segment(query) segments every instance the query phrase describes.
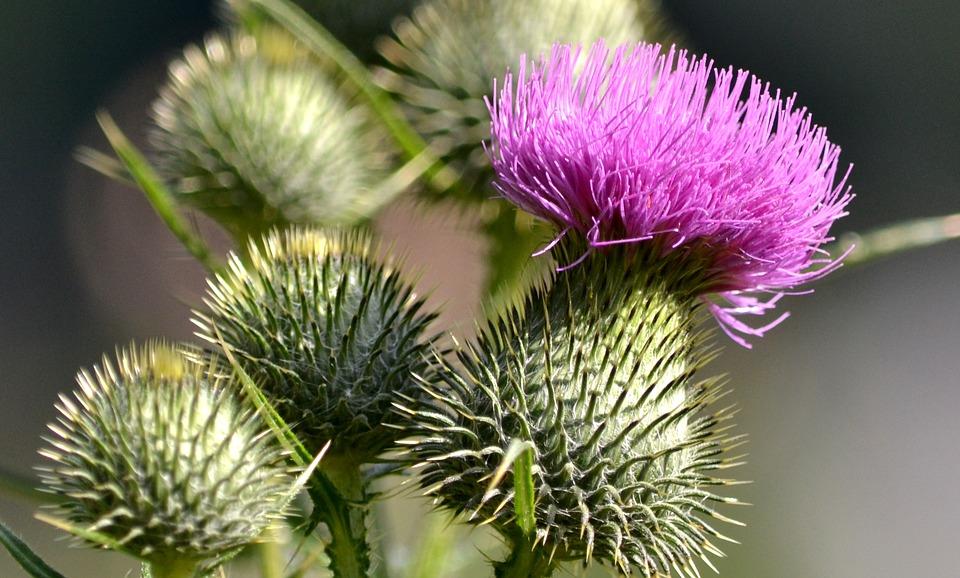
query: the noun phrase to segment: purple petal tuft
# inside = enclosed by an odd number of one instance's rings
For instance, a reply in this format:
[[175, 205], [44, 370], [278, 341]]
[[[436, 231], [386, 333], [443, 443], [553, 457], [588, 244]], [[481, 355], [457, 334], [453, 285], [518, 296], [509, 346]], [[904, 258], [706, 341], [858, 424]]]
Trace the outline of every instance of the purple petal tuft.
[[500, 92], [488, 103], [492, 117], [492, 142], [487, 149], [496, 173], [494, 185], [502, 195], [526, 211], [556, 224], [566, 234], [580, 233], [592, 251], [613, 245], [656, 242], [664, 251], [691, 250], [709, 263], [711, 284], [704, 297], [724, 330], [740, 344], [748, 345], [742, 336], [759, 336], [786, 318], [786, 314], [758, 329], [746, 324], [740, 316], [767, 314], [786, 291], [837, 269], [842, 259], [831, 259], [820, 247], [831, 239], [829, 229], [853, 197], [845, 183], [850, 169], [838, 175], [840, 148], [828, 141], [825, 129], [815, 125], [805, 108], [795, 108], [795, 95], [785, 99], [747, 71], [717, 68], [712, 60], [672, 48], [664, 54], [659, 45], [642, 44], [622, 46], [612, 53], [599, 41], [583, 59], [579, 48], [557, 44], [549, 57], [533, 64], [522, 58], [517, 75], [507, 74]]

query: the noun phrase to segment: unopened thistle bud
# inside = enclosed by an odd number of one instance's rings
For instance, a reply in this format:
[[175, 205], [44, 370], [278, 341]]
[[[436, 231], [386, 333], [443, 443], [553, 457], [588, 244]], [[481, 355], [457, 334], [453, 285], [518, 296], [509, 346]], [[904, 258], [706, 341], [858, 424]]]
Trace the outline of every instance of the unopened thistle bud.
[[260, 247], [251, 243], [249, 264], [234, 256], [228, 272], [210, 283], [205, 311], [195, 315], [203, 337], [214, 344], [223, 343], [235, 352], [243, 366], [298, 435], [314, 450], [333, 440], [320, 470], [344, 457], [361, 464], [382, 452], [398, 434], [383, 423], [396, 393], [415, 390], [414, 375], [427, 371], [426, 355], [433, 339], [425, 333], [435, 315], [424, 311], [424, 304], [393, 264], [380, 261], [376, 245], [366, 234], [297, 229], [269, 234]]
[[[732, 410], [708, 408], [722, 393], [719, 381], [695, 376], [708, 359], [702, 350], [705, 334], [697, 330], [701, 276], [653, 253], [625, 252], [615, 255], [592, 255], [574, 270], [556, 276], [551, 287], [534, 289], [522, 303], [484, 327], [476, 342], [459, 352], [456, 363], [442, 361], [441, 378], [423, 384], [425, 395], [397, 404], [412, 437], [403, 441], [424, 490], [444, 506], [467, 515], [474, 523], [491, 524], [521, 549], [536, 544], [542, 563], [540, 568], [507, 569], [511, 561], [499, 565], [498, 576], [549, 576], [556, 561], [598, 559], [626, 573], [636, 570], [646, 577], [675, 571], [677, 576], [694, 576], [693, 561], [719, 552], [715, 542], [724, 538], [705, 518], [727, 519], [713, 509], [717, 502], [731, 502], [713, 492], [727, 481], [715, 475], [730, 464], [721, 454], [738, 440], [727, 432]], [[509, 476], [494, 489], [489, 484], [514, 439], [532, 442], [537, 529], [532, 537], [518, 536], [513, 481]], [[560, 250], [560, 255], [577, 255], [575, 250]]]
[[239, 239], [290, 223], [351, 224], [368, 217], [388, 200], [378, 184], [390, 165], [365, 109], [353, 105], [342, 89], [309, 54], [285, 36], [269, 29], [255, 37], [241, 34], [209, 37], [203, 48], [187, 47], [183, 58], [170, 66], [170, 79], [154, 106], [155, 129], [152, 138], [160, 170], [181, 200], [209, 214]]
[[257, 540], [263, 531], [283, 517], [293, 486], [284, 455], [254, 411], [242, 405], [222, 366], [214, 360], [199, 362], [174, 346], [159, 342], [118, 351], [115, 362], [105, 356], [101, 364], [78, 374], [79, 389], [72, 397], [60, 396], [58, 421], [49, 426], [54, 435], [41, 453], [54, 463], [40, 470], [46, 489], [65, 500], [58, 508], [69, 523], [100, 533], [121, 544], [125, 550], [151, 563], [158, 575], [187, 576], [216, 564], [217, 559]]
[[448, 161], [464, 171], [463, 178], [477, 193], [473, 200], [481, 201], [490, 197], [485, 186], [490, 176], [489, 164], [479, 143], [488, 136], [488, 113], [483, 98], [490, 94], [491, 80], [515, 63], [521, 54], [541, 54], [556, 42], [589, 43], [602, 38], [614, 43], [653, 38], [653, 25], [647, 0], [529, 0], [510, 2], [495, 0], [428, 0], [419, 6], [410, 17], [395, 25], [396, 38], [382, 42], [381, 52], [391, 66], [391, 70], [382, 70], [379, 76], [382, 85], [401, 99], [412, 123]]

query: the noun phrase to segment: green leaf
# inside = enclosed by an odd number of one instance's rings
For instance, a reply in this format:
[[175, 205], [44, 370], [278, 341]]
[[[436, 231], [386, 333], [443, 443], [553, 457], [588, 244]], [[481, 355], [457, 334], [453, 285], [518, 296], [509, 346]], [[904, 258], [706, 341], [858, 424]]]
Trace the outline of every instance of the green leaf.
[[535, 488], [533, 478], [533, 466], [535, 446], [531, 442], [514, 439], [508, 447], [500, 464], [489, 484], [481, 503], [485, 502], [494, 495], [494, 491], [504, 478], [507, 471], [512, 468], [514, 485], [514, 509], [516, 516], [516, 522], [524, 537], [531, 537], [536, 528], [535, 507]]
[[315, 463], [329, 446], [329, 442], [317, 457], [312, 456], [296, 435], [279, 414], [266, 396], [238, 362], [231, 347], [225, 342], [218, 328], [213, 326], [218, 343], [239, 379], [245, 393], [246, 393], [285, 449], [289, 451], [295, 464], [302, 467], [308, 467], [311, 472], [315, 467]]
[[536, 529], [535, 506], [535, 490], [533, 476], [533, 450], [529, 447], [521, 451], [514, 464], [513, 470], [515, 494], [514, 499], [514, 506], [517, 518], [517, 524], [523, 534], [529, 537], [533, 535]]
[[[102, 111], [96, 116], [104, 134], [126, 170], [145, 195], [157, 214], [192, 256], [212, 272], [217, 271], [220, 267], [203, 240], [194, 232], [177, 209], [174, 197], [140, 151], [132, 144], [106, 112]], [[101, 158], [97, 157], [93, 161], [102, 165], [108, 167]], [[115, 166], [107, 172], [108, 176], [117, 170]]]
[[49, 566], [38, 556], [4, 524], [0, 521], [0, 541], [10, 554], [29, 575], [35, 578], [64, 578], [64, 576]]

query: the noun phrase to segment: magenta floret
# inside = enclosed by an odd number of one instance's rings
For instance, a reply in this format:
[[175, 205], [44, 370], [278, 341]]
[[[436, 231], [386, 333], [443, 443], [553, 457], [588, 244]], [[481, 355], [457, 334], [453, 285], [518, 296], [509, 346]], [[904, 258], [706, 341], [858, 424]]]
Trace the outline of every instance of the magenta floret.
[[558, 225], [561, 235], [581, 234], [591, 251], [618, 244], [654, 243], [664, 251], [691, 250], [710, 264], [708, 291], [703, 296], [724, 330], [740, 344], [747, 345], [742, 335], [759, 336], [787, 317], [786, 313], [759, 329], [746, 324], [739, 316], [766, 314], [784, 294], [837, 268], [842, 258], [832, 259], [821, 247], [832, 239], [828, 231], [852, 197], [846, 183], [848, 170], [838, 176], [840, 148], [828, 141], [825, 129], [814, 124], [806, 108], [795, 108], [795, 95], [785, 99], [747, 71], [717, 68], [707, 56], [697, 58], [673, 47], [664, 54], [658, 44], [623, 45], [612, 53], [600, 41], [583, 56], [579, 48], [558, 44], [544, 60], [530, 64], [523, 58], [516, 77], [509, 73], [489, 106], [492, 117], [492, 141], [488, 150], [496, 174], [494, 185], [502, 195], [526, 211]]

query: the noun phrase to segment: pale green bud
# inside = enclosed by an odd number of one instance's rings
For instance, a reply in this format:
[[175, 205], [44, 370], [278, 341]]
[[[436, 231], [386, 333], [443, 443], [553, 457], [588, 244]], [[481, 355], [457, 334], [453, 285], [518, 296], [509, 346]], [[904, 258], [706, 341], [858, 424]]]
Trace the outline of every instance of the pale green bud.
[[173, 345], [156, 342], [117, 351], [115, 362], [105, 356], [101, 364], [77, 374], [79, 388], [72, 397], [61, 395], [58, 420], [49, 426], [53, 434], [41, 454], [53, 461], [40, 472], [46, 489], [64, 500], [58, 507], [62, 518], [78, 527], [99, 533], [121, 544], [125, 550], [163, 569], [213, 566], [218, 559], [258, 539], [262, 531], [282, 518], [293, 487], [283, 452], [254, 412], [242, 404], [227, 371], [214, 359], [203, 362]]

